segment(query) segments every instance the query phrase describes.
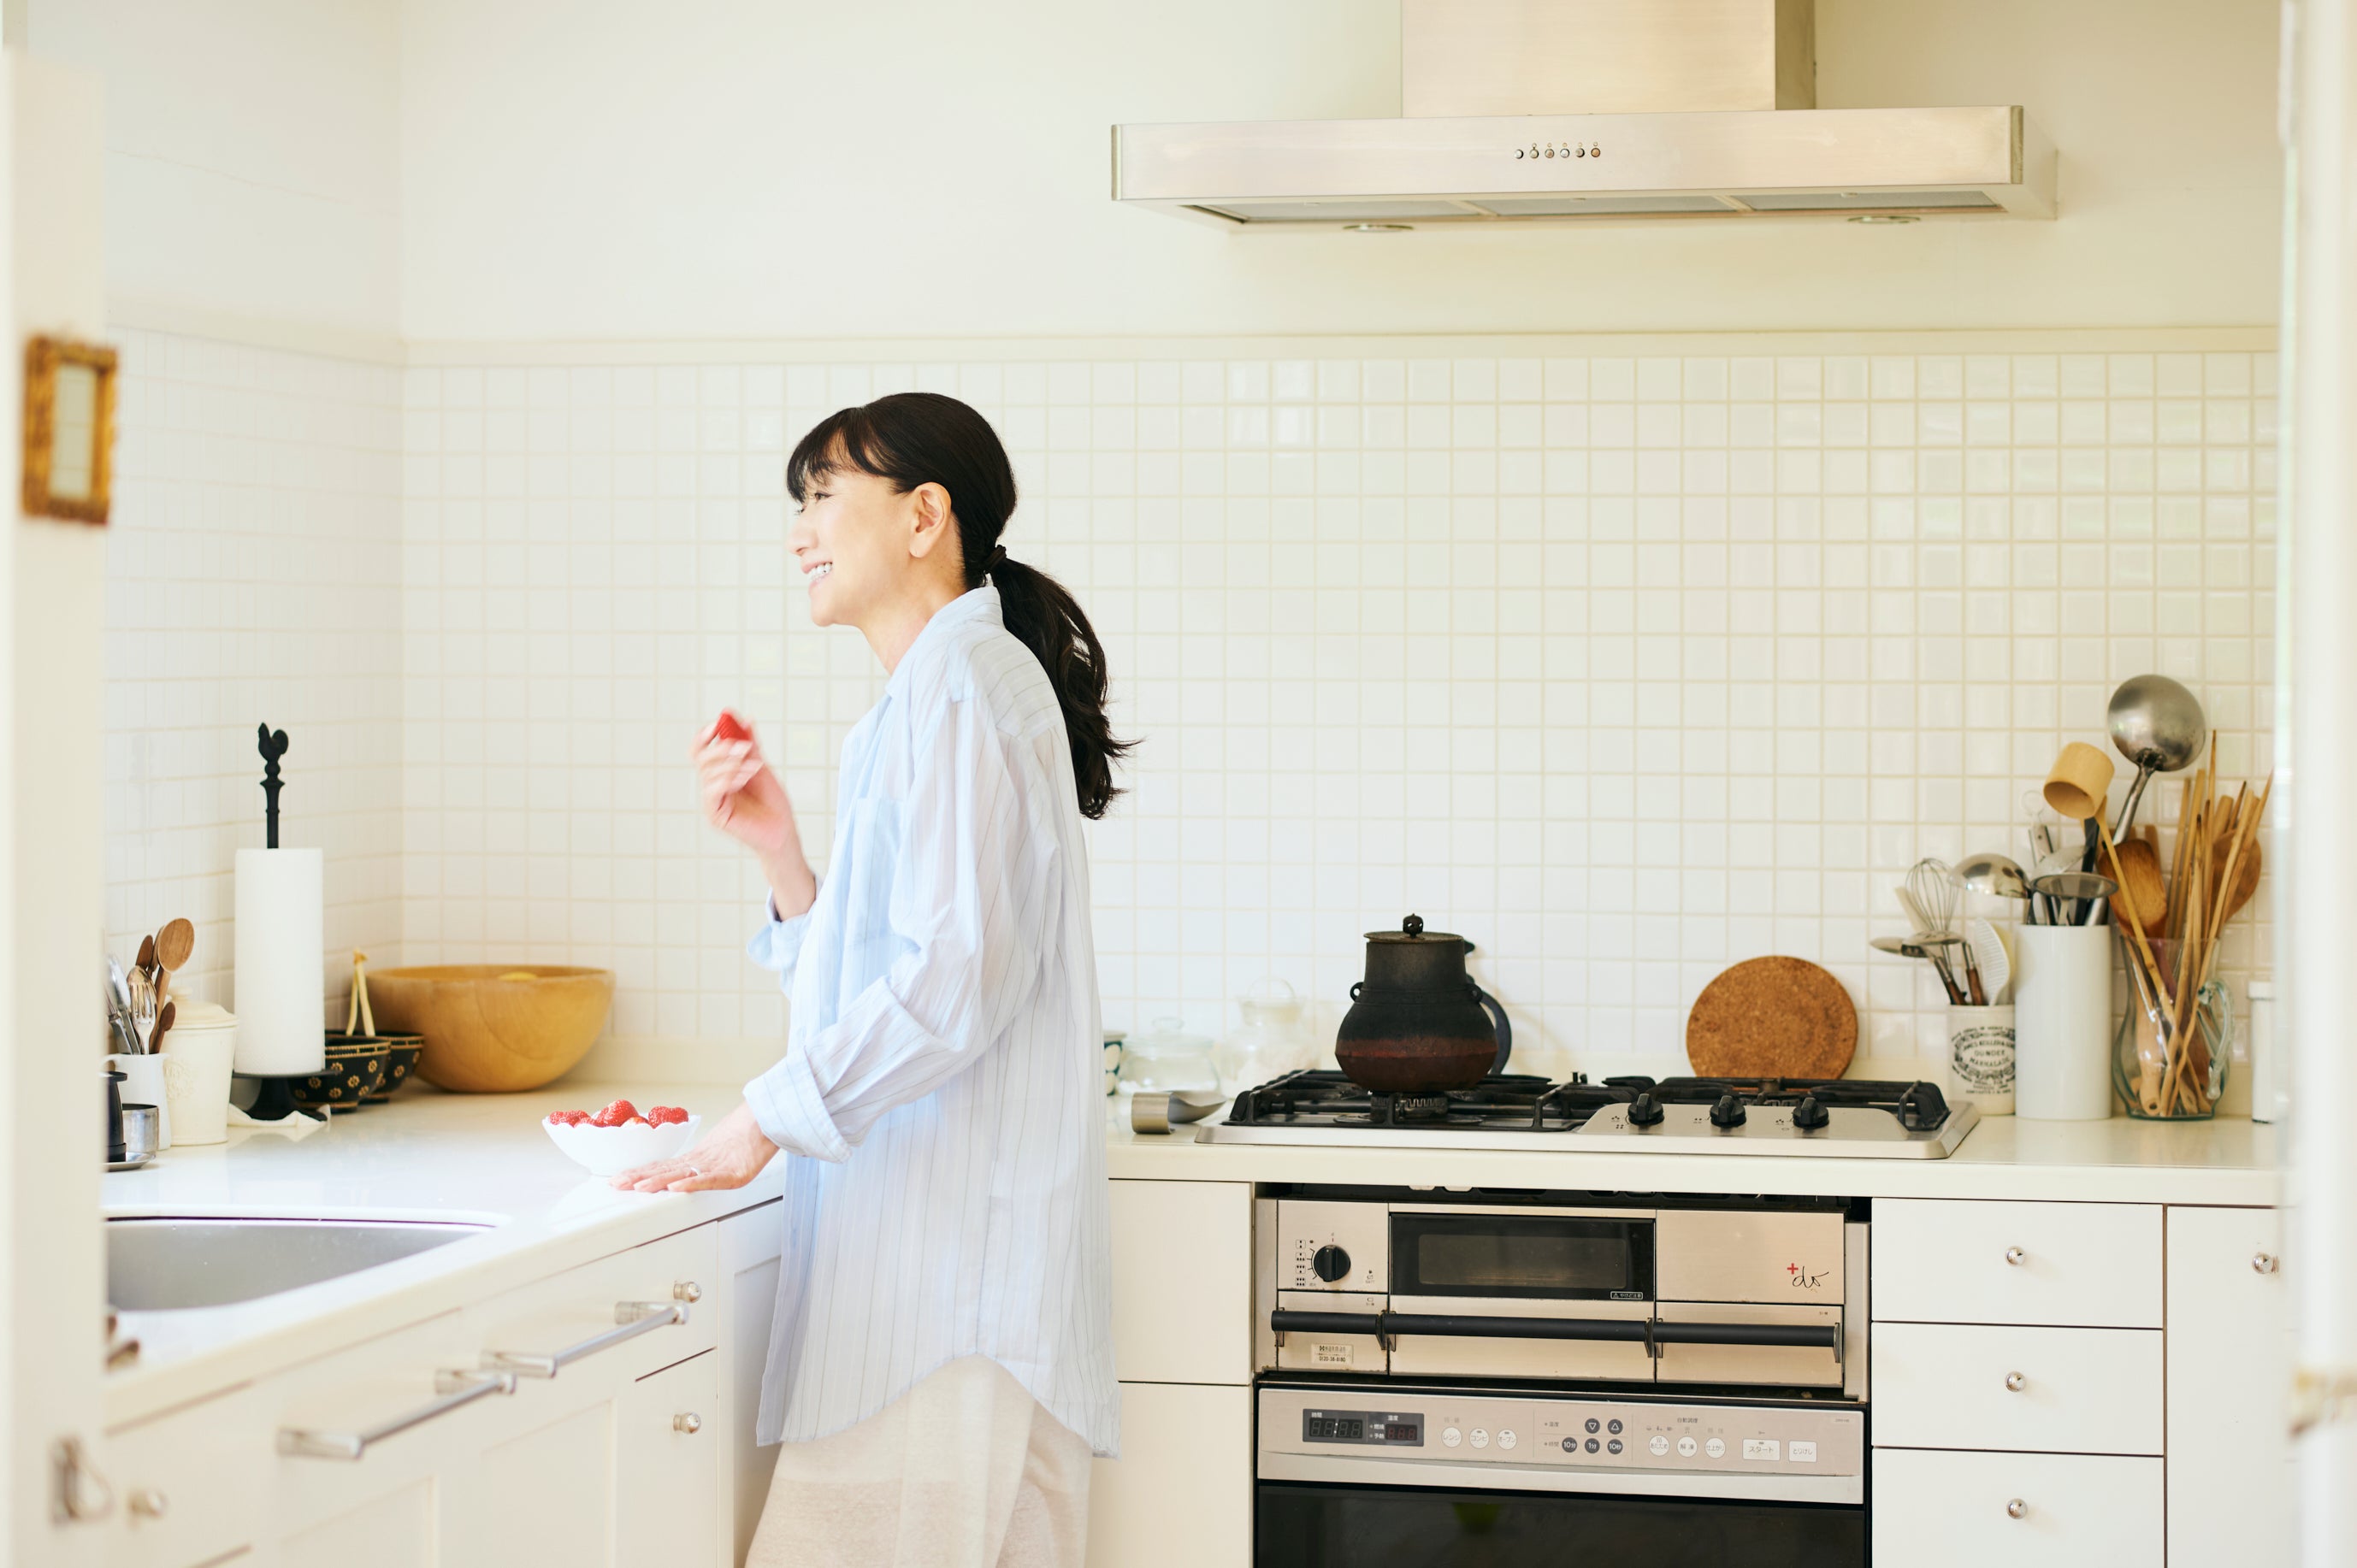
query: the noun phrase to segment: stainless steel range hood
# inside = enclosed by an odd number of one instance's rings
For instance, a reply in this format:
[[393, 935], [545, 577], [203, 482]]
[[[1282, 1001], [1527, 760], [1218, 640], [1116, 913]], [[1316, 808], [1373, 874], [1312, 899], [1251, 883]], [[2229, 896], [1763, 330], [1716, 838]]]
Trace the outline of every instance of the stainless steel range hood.
[[1241, 230], [1796, 217], [1902, 221], [1932, 217], [2052, 217], [2054, 153], [2017, 106], [1829, 110], [1814, 109], [1812, 0], [1402, 0], [1404, 117], [1396, 119], [1124, 125], [1114, 127], [1114, 196], [1119, 200]]

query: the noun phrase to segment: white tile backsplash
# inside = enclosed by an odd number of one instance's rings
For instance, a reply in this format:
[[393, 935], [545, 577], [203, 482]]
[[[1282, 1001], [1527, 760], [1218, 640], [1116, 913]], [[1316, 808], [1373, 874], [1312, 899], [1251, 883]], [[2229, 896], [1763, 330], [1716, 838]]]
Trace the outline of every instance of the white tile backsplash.
[[[858, 635], [810, 628], [784, 552], [783, 453], [838, 405], [920, 386], [974, 401], [1007, 440], [1025, 491], [1007, 544], [1073, 587], [1109, 645], [1123, 732], [1142, 736], [1125, 799], [1092, 838], [1106, 1021], [1232, 1026], [1232, 996], [1274, 972], [1340, 1015], [1368, 930], [1412, 910], [1469, 937], [1527, 1045], [1676, 1060], [1690, 999], [1727, 962], [1773, 950], [1824, 962], [1858, 995], [1872, 1054], [1930, 1053], [1943, 1026], [1925, 968], [1868, 954], [1867, 937], [1900, 927], [1889, 890], [1916, 856], [2021, 847], [2021, 800], [2067, 737], [2098, 738], [2111, 685], [2150, 668], [2187, 679], [2209, 705], [2229, 780], [2268, 768], [2274, 514], [2272, 355], [2173, 352], [1734, 356], [1653, 354], [1375, 357], [414, 367], [403, 374], [401, 473], [374, 487], [380, 424], [365, 375], [331, 401], [353, 460], [327, 462], [345, 488], [283, 474], [251, 502], [296, 537], [257, 548], [247, 589], [224, 588], [184, 668], [270, 662], [236, 628], [300, 592], [339, 630], [288, 682], [231, 690], [309, 721], [364, 800], [346, 814], [361, 862], [402, 854], [401, 945], [414, 961], [490, 958], [607, 964], [618, 970], [617, 1035], [662, 1039], [776, 1037], [782, 1003], [738, 953], [759, 894], [749, 865], [700, 822], [683, 755], [695, 729], [724, 704], [754, 721], [823, 846], [839, 742], [881, 684]], [[171, 822], [116, 834], [119, 854], [213, 843], [249, 817], [235, 737], [202, 762], [203, 804], [159, 806], [125, 751], [109, 778]], [[233, 479], [141, 475], [192, 521]], [[397, 489], [399, 699], [382, 678]], [[195, 378], [188, 406], [242, 408], [278, 400]], [[117, 671], [125, 730], [168, 699]], [[2263, 920], [2229, 940], [2230, 972], [2265, 960]], [[348, 544], [305, 558], [296, 520]], [[387, 732], [402, 732], [396, 829]], [[339, 713], [355, 675], [367, 718]]]
[[105, 781], [108, 949], [127, 966], [143, 934], [180, 915], [198, 925], [198, 948], [178, 989], [227, 1004], [233, 944], [233, 851], [264, 843], [258, 724], [288, 731], [281, 842], [327, 852], [324, 979], [349, 973], [349, 950], [361, 946], [378, 965], [399, 961], [401, 865], [400, 372], [395, 369], [135, 329], [114, 335], [122, 355], [116, 501], [109, 531]]

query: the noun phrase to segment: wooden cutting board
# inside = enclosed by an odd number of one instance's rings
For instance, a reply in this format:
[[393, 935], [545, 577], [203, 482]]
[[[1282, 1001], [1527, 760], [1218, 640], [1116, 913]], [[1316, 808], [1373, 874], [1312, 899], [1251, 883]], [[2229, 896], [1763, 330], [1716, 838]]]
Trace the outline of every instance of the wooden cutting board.
[[1735, 964], [1706, 985], [1689, 1015], [1685, 1046], [1694, 1072], [1706, 1077], [1837, 1078], [1846, 1070], [1855, 1053], [1857, 1032], [1857, 1008], [1843, 985], [1824, 968], [1794, 957], [1762, 957]]

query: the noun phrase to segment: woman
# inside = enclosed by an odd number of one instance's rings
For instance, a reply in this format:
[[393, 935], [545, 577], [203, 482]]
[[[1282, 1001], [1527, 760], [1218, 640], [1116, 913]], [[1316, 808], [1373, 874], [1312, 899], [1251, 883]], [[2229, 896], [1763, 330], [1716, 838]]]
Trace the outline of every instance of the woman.
[[1010, 560], [997, 542], [1017, 499], [1010, 463], [986, 421], [953, 398], [909, 392], [837, 413], [808, 433], [790, 457], [787, 486], [801, 510], [787, 540], [808, 581], [814, 623], [858, 627], [889, 675], [883, 697], [845, 739], [826, 882], [813, 880], [787, 795], [753, 741], [706, 731], [694, 753], [708, 818], [759, 856], [772, 897], [752, 956], [780, 972], [792, 1003], [786, 1055], [686, 1156], [624, 1173], [614, 1185], [646, 1191], [742, 1187], [780, 1149], [788, 1154], [780, 1294], [759, 1408], [759, 1440], [784, 1444], [750, 1560], [755, 1564], [1079, 1564], [1083, 1552], [1088, 1456], [1115, 1450], [1117, 1400], [1111, 1350], [1099, 1018], [1082, 818], [1100, 818], [1115, 795], [1103, 649], [1080, 607], [1052, 578]]

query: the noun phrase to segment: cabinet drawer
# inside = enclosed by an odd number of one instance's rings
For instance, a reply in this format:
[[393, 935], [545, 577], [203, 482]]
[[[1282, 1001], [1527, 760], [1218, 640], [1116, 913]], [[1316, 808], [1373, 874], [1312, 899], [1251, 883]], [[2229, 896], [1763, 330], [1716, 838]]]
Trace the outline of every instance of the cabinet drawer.
[[251, 1542], [263, 1505], [264, 1462], [269, 1448], [258, 1397], [251, 1387], [109, 1434], [105, 1471], [115, 1486], [118, 1504], [109, 1526], [105, 1561], [109, 1568], [176, 1568], [214, 1561]]
[[1249, 1388], [1124, 1383], [1122, 1387], [1122, 1454], [1120, 1459], [1092, 1461], [1085, 1561], [1092, 1568], [1221, 1568], [1252, 1562], [1254, 1463], [1252, 1396]]
[[2162, 1462], [2152, 1458], [1878, 1450], [1872, 1455], [1874, 1560], [1915, 1568], [2159, 1568], [2163, 1562]]
[[1109, 1183], [1115, 1369], [1123, 1381], [1243, 1385], [1252, 1378], [1252, 1206], [1245, 1184], [1120, 1179]]
[[2162, 1323], [2162, 1216], [2158, 1205], [1883, 1199], [1874, 1204], [1870, 1313], [1875, 1320], [2158, 1328]]
[[719, 1279], [716, 1227], [707, 1225], [587, 1263], [493, 1298], [469, 1313], [470, 1326], [485, 1355], [549, 1356], [624, 1327], [617, 1310], [625, 1303], [686, 1306], [685, 1321], [657, 1327], [592, 1354], [600, 1369], [636, 1378], [715, 1347]]
[[2072, 1454], [2159, 1455], [2163, 1432], [2163, 1337], [2159, 1331], [1907, 1324], [1889, 1324], [1873, 1329], [1871, 1373], [1876, 1444], [1898, 1447], [1996, 1449]]

